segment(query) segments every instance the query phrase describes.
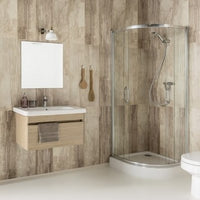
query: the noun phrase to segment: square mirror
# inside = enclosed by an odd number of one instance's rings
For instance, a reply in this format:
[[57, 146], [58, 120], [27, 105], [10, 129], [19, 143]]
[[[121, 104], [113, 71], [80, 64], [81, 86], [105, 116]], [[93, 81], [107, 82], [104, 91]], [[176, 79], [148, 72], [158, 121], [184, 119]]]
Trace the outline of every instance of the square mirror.
[[22, 41], [21, 44], [21, 87], [24, 88], [63, 88], [63, 44], [53, 43], [36, 42]]

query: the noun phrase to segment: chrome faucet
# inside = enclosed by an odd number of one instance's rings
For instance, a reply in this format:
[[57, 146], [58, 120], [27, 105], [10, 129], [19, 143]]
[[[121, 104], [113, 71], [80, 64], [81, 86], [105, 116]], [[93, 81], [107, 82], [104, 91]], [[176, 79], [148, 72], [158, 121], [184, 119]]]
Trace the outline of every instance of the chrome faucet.
[[47, 107], [47, 100], [48, 102], [47, 96], [44, 96], [43, 99], [43, 107], [47, 108], [45, 107]]

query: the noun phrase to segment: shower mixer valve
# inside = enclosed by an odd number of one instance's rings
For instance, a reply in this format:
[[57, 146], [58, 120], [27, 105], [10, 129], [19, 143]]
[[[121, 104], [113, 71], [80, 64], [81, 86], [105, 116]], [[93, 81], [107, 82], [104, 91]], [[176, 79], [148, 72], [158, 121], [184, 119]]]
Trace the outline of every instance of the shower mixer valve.
[[164, 86], [165, 86], [165, 90], [171, 90], [171, 86], [176, 84], [172, 83], [174, 82], [163, 82]]
[[172, 85], [176, 85], [172, 82], [163, 82], [165, 89], [165, 103], [166, 105], [170, 104], [171, 99], [170, 101], [171, 98], [170, 95]]

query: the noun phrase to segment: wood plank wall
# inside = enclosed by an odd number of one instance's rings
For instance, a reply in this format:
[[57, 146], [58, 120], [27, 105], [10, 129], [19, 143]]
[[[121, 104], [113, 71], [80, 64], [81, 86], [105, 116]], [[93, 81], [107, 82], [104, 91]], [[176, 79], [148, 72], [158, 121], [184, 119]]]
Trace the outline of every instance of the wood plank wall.
[[200, 83], [200, 77], [199, 79], [200, 70], [199, 66], [200, 62], [200, 37], [199, 33], [200, 29], [200, 22], [199, 18], [200, 14], [200, 1], [196, 0], [189, 0], [189, 23], [190, 27], [189, 32], [189, 53], [190, 83], [190, 150], [193, 151], [200, 151], [200, 127], [199, 123], [200, 117], [200, 91], [199, 87]]
[[[173, 81], [175, 77], [175, 97], [174, 95], [172, 86], [172, 101], [170, 105], [164, 108], [160, 107], [151, 106], [149, 116], [149, 142], [150, 150], [173, 158], [180, 159], [180, 155], [184, 152], [185, 142], [184, 132], [185, 128], [184, 119], [185, 119], [184, 94], [185, 94], [184, 79], [185, 74], [183, 66], [184, 66], [183, 52], [184, 46], [183, 32], [179, 31], [156, 29], [160, 33], [166, 35], [170, 38], [172, 45], [168, 44], [168, 52], [166, 60], [166, 64], [163, 69], [164, 74], [161, 74], [161, 79], [160, 86], [157, 91], [158, 96], [162, 96], [163, 87], [162, 82], [167, 80]], [[187, 26], [189, 25], [189, 13], [193, 13], [193, 10], [189, 9], [189, 0], [141, 0], [139, 4], [139, 15], [138, 20], [139, 24], [167, 24]], [[150, 67], [152, 70], [150, 73], [150, 80], [152, 80], [152, 71], [156, 72], [154, 66], [160, 66], [162, 56], [161, 54], [163, 47], [155, 40], [150, 44], [148, 53]], [[145, 36], [147, 41], [149, 36], [150, 35], [144, 33], [140, 36], [145, 42]], [[143, 42], [142, 48], [145, 48], [146, 43]], [[174, 43], [176, 39], [176, 48], [174, 48]], [[172, 69], [174, 65], [176, 69]], [[192, 66], [189, 66], [190, 71]], [[190, 109], [193, 105], [190, 104]], [[200, 142], [198, 147], [200, 149]], [[174, 60], [174, 55], [176, 56]], [[191, 142], [190, 146], [192, 146]]]
[[[110, 114], [111, 116], [110, 93], [111, 88], [110, 81], [110, 28], [115, 29], [134, 24], [157, 23], [166, 23], [190, 26], [190, 118], [190, 147], [191, 151], [200, 150], [200, 132], [199, 134], [200, 107], [199, 98], [200, 94], [198, 85], [199, 81], [199, 47], [199, 31], [200, 23], [198, 18], [200, 11], [199, 0], [102, 0], [2, 0], [0, 3], [0, 47], [1, 51], [0, 58], [0, 136], [0, 179], [5, 179], [44, 173], [66, 169], [92, 165], [107, 162], [110, 154], [111, 144], [111, 127]], [[15, 144], [15, 121], [13, 113], [11, 112], [12, 106], [18, 106], [23, 92], [26, 92], [29, 98], [41, 100], [44, 93], [42, 89], [21, 90], [20, 85], [20, 40], [27, 40], [44, 41], [44, 37], [38, 33], [38, 27], [50, 28], [52, 24], [61, 42], [64, 44], [64, 89], [47, 89], [46, 93], [49, 99], [49, 105], [64, 105], [69, 104], [87, 107], [85, 138], [85, 144], [78, 146], [70, 146], [62, 147], [40, 151], [33, 151], [27, 152]], [[137, 107], [132, 104], [131, 109], [118, 107], [121, 109], [130, 110], [128, 118], [130, 121], [125, 123], [126, 129], [134, 130], [133, 133], [125, 137], [126, 142], [128, 137], [132, 138], [133, 143], [129, 142], [127, 152], [131, 151], [144, 150], [140, 140], [147, 126], [142, 120], [140, 125], [136, 124], [137, 117], [143, 119], [143, 115], [136, 114], [138, 109], [145, 113], [145, 107], [141, 106]], [[80, 90], [78, 86], [80, 78], [80, 67], [82, 64], [87, 65], [87, 71], [90, 64], [94, 65], [95, 70], [94, 75], [94, 86], [96, 97], [95, 102], [88, 102], [87, 98], [88, 90]], [[171, 111], [161, 112], [152, 108], [151, 112], [153, 116], [158, 112], [167, 116]], [[180, 109], [177, 114], [183, 123], [184, 110]], [[177, 138], [181, 137], [182, 129], [181, 123], [179, 123]], [[144, 92], [140, 92], [136, 100], [141, 101]], [[129, 42], [130, 47], [135, 45], [138, 39]], [[137, 85], [132, 86], [133, 92], [140, 82], [137, 81]], [[152, 125], [153, 130], [157, 129], [156, 123]], [[140, 48], [143, 44], [138, 43]], [[142, 63], [145, 65], [145, 58]], [[135, 70], [129, 73], [134, 74]], [[144, 51], [142, 51], [143, 56], [145, 56]], [[88, 82], [88, 72], [86, 78]], [[149, 140], [146, 142], [150, 146]], [[137, 131], [138, 135], [133, 134]], [[133, 119], [134, 123], [130, 123]], [[154, 146], [155, 149], [159, 148]]]
[[[115, 103], [116, 101], [115, 110], [115, 154], [121, 155], [122, 154], [144, 151], [149, 151], [161, 154], [179, 160], [182, 153], [184, 153], [185, 143], [185, 127], [184, 123], [185, 117], [185, 81], [184, 58], [185, 54], [184, 37], [184, 32], [172, 29], [153, 28], [149, 29], [131, 30], [127, 33], [118, 33], [115, 38]], [[138, 24], [170, 24], [187, 25], [188, 21], [188, 1], [178, 1], [172, 0], [168, 1], [160, 0], [142, 0], [138, 2]], [[171, 87], [171, 103], [167, 107], [155, 106], [149, 103], [149, 88], [154, 75], [158, 70], [163, 58], [164, 47], [162, 43], [152, 35], [151, 31], [156, 31], [167, 37], [171, 40], [167, 50], [167, 57], [159, 80], [158, 87], [154, 87], [153, 94], [153, 98], [160, 102], [164, 102], [165, 92], [163, 81], [175, 82], [175, 86]], [[123, 91], [125, 86], [129, 86], [130, 94], [130, 100], [128, 105], [124, 101]], [[128, 61], [126, 55], [126, 49], [128, 49]], [[177, 13], [174, 8], [179, 11]], [[181, 19], [184, 21], [179, 21]]]
[[[137, 23], [138, 0], [32, 0], [2, 0], [0, 3], [0, 24], [1, 28], [0, 37], [0, 72], [1, 70], [0, 82], [0, 179], [5, 179], [44, 173], [61, 170], [92, 165], [107, 162], [111, 151], [111, 101], [110, 92], [111, 88], [110, 79], [110, 32], [111, 28], [118, 28]], [[29, 98], [41, 100], [45, 90], [37, 89], [22, 90], [20, 87], [20, 40], [45, 41], [44, 35], [39, 34], [38, 30], [41, 26], [48, 29], [53, 25], [55, 31], [58, 35], [59, 41], [64, 44], [64, 89], [47, 89], [46, 93], [49, 105], [74, 105], [86, 107], [87, 111], [85, 122], [85, 138], [84, 145], [74, 146], [68, 146], [38, 151], [31, 151], [27, 152], [18, 146], [15, 141], [15, 121], [13, 113], [11, 112], [12, 106], [19, 106], [19, 100], [25, 91]], [[79, 89], [80, 73], [80, 68], [82, 64], [86, 65], [86, 78], [89, 82], [88, 68], [91, 63], [94, 67], [94, 88], [96, 99], [93, 103], [88, 101], [88, 89], [84, 90]]]

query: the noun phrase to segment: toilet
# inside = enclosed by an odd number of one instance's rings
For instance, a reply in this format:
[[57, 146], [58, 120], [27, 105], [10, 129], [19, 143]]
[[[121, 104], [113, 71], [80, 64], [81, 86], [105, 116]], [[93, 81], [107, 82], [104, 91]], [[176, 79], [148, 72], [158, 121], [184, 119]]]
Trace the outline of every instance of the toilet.
[[181, 168], [186, 171], [192, 175], [192, 179], [191, 192], [192, 196], [193, 196], [198, 199], [200, 199], [200, 152], [190, 152], [192, 153], [183, 154], [181, 157]]

